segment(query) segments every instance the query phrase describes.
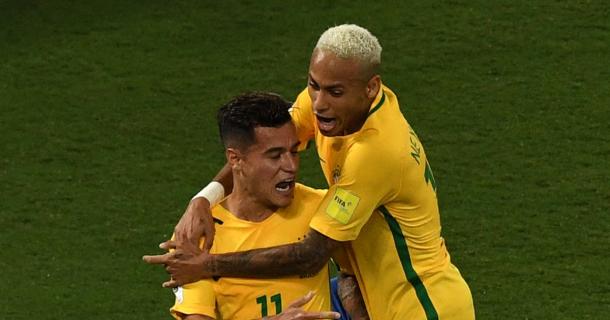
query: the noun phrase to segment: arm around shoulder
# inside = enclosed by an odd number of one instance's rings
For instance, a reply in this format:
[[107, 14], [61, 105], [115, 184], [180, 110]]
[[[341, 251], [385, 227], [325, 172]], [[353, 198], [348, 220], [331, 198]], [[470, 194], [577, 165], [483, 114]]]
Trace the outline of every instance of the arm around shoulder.
[[332, 239], [312, 229], [302, 241], [288, 245], [224, 254], [210, 256], [210, 261], [205, 265], [214, 276], [260, 278], [271, 278], [289, 276], [310, 276], [320, 271], [328, 262], [332, 252], [340, 246], [340, 242]]

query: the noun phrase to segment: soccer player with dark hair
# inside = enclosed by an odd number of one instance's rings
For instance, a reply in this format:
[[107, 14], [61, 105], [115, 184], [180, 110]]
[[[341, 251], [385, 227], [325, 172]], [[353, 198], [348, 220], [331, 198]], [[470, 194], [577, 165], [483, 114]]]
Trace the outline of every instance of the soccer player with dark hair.
[[[215, 254], [261, 248], [296, 242], [306, 236], [309, 222], [324, 194], [323, 190], [314, 190], [295, 182], [299, 163], [297, 151], [299, 143], [289, 112], [290, 104], [277, 95], [268, 93], [251, 93], [237, 96], [218, 111], [218, 122], [221, 139], [225, 148], [226, 157], [232, 172], [233, 192], [210, 210], [216, 225], [216, 240], [210, 251]], [[338, 314], [330, 312], [330, 294], [328, 268], [320, 268], [306, 277], [293, 276], [276, 279], [254, 279], [223, 277], [203, 280], [173, 289], [177, 299], [170, 313], [177, 319], [253, 319], [265, 317], [269, 319], [316, 319], [337, 318]]]

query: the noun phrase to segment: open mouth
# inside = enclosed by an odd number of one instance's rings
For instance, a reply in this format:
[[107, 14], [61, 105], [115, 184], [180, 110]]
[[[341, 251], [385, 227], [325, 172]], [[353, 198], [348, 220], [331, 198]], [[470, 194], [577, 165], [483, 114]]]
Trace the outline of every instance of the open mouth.
[[295, 182], [294, 178], [289, 178], [291, 179], [287, 179], [280, 182], [275, 185], [276, 190], [280, 192], [287, 192], [293, 188], [295, 184]]
[[316, 117], [318, 121], [318, 126], [321, 131], [326, 131], [326, 132], [330, 131], [335, 128], [337, 122], [335, 118], [324, 117], [317, 114], [316, 113]]

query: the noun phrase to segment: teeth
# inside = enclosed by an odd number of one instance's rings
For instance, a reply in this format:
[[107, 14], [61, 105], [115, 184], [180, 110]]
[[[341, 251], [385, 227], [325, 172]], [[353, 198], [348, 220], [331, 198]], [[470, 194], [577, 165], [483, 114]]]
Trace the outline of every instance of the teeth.
[[276, 185], [276, 190], [281, 191], [279, 192], [284, 192], [289, 190], [291, 186], [294, 181], [294, 179], [288, 179], [290, 180], [285, 180], [281, 182]]
[[330, 122], [334, 119], [332, 118], [326, 118], [321, 116], [317, 116], [320, 121], [325, 122]]
[[336, 123], [334, 120], [332, 121], [327, 122], [323, 121], [319, 121], [318, 124], [320, 130], [325, 131], [330, 131], [335, 128]]

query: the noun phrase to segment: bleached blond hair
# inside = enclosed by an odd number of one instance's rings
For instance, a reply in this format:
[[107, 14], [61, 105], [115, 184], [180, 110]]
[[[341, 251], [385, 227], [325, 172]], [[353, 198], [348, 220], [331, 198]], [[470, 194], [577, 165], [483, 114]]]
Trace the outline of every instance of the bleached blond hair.
[[354, 58], [366, 63], [370, 63], [374, 67], [379, 66], [381, 62], [381, 56], [382, 48], [377, 38], [366, 29], [353, 24], [345, 24], [333, 27], [326, 30], [320, 37], [314, 49], [319, 49], [332, 52], [338, 57], [346, 59]]

